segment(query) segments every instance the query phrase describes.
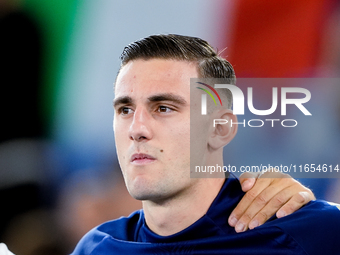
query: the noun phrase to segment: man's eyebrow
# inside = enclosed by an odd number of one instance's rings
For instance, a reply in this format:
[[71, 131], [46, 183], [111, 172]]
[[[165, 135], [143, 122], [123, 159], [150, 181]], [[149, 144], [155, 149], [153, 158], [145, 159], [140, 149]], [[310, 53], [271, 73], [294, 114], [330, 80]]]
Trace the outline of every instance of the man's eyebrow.
[[151, 102], [169, 101], [171, 101], [180, 105], [185, 105], [187, 103], [185, 99], [183, 97], [169, 93], [162, 93], [164, 94], [159, 94], [151, 96], [147, 99]]
[[123, 96], [121, 97], [115, 98], [113, 102], [113, 106], [116, 107], [117, 105], [124, 104], [132, 104], [133, 101], [131, 97], [127, 96]]

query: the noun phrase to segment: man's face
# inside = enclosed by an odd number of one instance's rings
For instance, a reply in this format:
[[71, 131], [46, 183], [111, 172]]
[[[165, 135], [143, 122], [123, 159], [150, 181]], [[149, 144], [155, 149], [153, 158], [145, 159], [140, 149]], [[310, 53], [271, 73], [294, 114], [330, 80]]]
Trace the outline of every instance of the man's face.
[[187, 190], [192, 186], [195, 180], [189, 178], [190, 160], [190, 78], [198, 77], [196, 66], [192, 63], [182, 61], [155, 59], [149, 60], [137, 60], [131, 61], [122, 68], [117, 78], [115, 89], [115, 96], [114, 105], [115, 109], [114, 128], [116, 146], [119, 160], [127, 187], [131, 195], [137, 199], [144, 200], [160, 200], [171, 197]]

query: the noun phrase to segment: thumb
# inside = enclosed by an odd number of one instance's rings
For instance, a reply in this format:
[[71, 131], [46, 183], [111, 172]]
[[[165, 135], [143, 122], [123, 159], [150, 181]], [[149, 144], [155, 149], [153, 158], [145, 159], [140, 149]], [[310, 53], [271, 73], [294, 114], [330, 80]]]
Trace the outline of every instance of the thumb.
[[260, 174], [260, 172], [251, 173], [249, 172], [245, 172], [247, 173], [243, 173], [240, 177], [239, 180], [243, 191], [246, 192], [250, 190], [254, 185], [256, 181], [256, 180]]

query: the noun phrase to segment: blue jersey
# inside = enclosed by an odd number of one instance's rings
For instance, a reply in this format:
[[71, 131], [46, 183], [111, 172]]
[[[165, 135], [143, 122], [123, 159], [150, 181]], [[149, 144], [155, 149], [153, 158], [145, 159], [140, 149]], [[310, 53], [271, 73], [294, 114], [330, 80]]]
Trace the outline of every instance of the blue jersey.
[[236, 206], [244, 194], [237, 179], [228, 178], [225, 182], [221, 190], [204, 216], [187, 228], [178, 233], [166, 237], [155, 234], [146, 226], [143, 210], [136, 211], [129, 216], [105, 223], [88, 232], [79, 242], [72, 255], [76, 255], [153, 254], [236, 254], [280, 254], [285, 255], [296, 254], [323, 254], [327, 255], [340, 254], [340, 211], [334, 206], [322, 201], [312, 201], [295, 213], [280, 219], [273, 217], [266, 223], [254, 229], [241, 233], [237, 233], [227, 223], [229, 215]]

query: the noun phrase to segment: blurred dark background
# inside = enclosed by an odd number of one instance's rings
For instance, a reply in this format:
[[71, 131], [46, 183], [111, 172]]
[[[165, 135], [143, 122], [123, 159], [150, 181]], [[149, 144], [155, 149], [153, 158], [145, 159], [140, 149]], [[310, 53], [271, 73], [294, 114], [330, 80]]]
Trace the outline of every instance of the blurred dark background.
[[[0, 145], [0, 242], [5, 242], [11, 251], [19, 255], [60, 254], [69, 254], [83, 234], [99, 223], [128, 214], [142, 205], [127, 194], [116, 157], [112, 127], [113, 112], [112, 108], [113, 84], [119, 65], [119, 56], [124, 46], [134, 40], [156, 33], [175, 33], [202, 37], [218, 48], [233, 65], [238, 78], [339, 78], [340, 64], [340, 7], [337, 0], [226, 0], [149, 1], [142, 3], [134, 1], [105, 0], [91, 1], [69, 0], [0, 0], [0, 47], [1, 57], [0, 80], [2, 88], [0, 104], [1, 122]], [[340, 122], [339, 85], [310, 87], [320, 100], [310, 101], [309, 109], [322, 119], [308, 120], [309, 129], [281, 134], [265, 128], [258, 130], [240, 129], [238, 136], [225, 150], [225, 162], [250, 165], [269, 161], [280, 164], [319, 163], [340, 163], [339, 139], [340, 135]], [[340, 202], [340, 185], [337, 179], [304, 179], [299, 180], [312, 188], [318, 198]], [[265, 86], [256, 93], [267, 93]]]

